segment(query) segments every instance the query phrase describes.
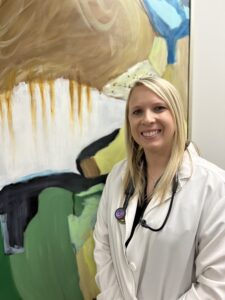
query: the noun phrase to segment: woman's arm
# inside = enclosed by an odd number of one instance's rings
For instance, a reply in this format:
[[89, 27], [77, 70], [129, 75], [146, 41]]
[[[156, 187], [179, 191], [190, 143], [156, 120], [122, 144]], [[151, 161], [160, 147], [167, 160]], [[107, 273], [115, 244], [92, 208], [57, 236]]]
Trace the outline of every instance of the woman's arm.
[[97, 267], [96, 281], [99, 288], [101, 292], [96, 299], [101, 300], [123, 300], [120, 287], [119, 287], [113, 264], [111, 255], [110, 242], [109, 244], [108, 220], [107, 216], [108, 212], [108, 207], [109, 203], [108, 192], [109, 188], [113, 188], [110, 183], [110, 174], [108, 177], [100, 202], [98, 210], [97, 219], [94, 232], [95, 248], [94, 252], [94, 256]]
[[202, 300], [206, 299], [215, 300], [225, 300], [225, 196], [217, 201], [212, 201], [208, 208], [203, 211], [202, 219], [200, 223], [197, 239], [197, 256], [195, 261], [196, 267], [196, 281], [188, 291], [177, 300]]

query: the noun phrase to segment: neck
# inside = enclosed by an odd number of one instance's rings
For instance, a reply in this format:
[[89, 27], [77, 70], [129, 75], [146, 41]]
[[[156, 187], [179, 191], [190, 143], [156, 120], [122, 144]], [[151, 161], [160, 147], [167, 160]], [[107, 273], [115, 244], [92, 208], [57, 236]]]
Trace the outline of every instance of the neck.
[[151, 181], [153, 185], [160, 177], [161, 177], [168, 163], [170, 156], [171, 155], [165, 155], [165, 152], [163, 155], [159, 153], [145, 153], [146, 160], [147, 164], [147, 173], [148, 181]]
[[166, 155], [165, 153], [161, 154], [162, 153], [149, 153], [145, 152], [145, 154], [148, 170], [150, 167], [152, 171], [154, 170], [161, 169], [165, 169], [168, 163], [170, 157], [170, 153]]

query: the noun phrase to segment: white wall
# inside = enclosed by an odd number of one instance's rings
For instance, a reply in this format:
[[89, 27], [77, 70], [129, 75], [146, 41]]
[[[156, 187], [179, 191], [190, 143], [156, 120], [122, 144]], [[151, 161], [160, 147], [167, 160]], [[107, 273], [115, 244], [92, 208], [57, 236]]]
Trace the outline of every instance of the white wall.
[[190, 94], [190, 125], [189, 132], [191, 140], [195, 141], [199, 148], [203, 157], [215, 163], [225, 169], [225, 16], [225, 0], [219, 0], [211, 1], [203, 0], [191, 0], [191, 62], [190, 79], [191, 83]]

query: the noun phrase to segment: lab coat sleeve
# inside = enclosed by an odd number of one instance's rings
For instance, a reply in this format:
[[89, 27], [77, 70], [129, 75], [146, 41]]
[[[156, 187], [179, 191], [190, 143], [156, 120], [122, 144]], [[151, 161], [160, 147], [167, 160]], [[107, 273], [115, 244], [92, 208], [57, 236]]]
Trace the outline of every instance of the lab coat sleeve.
[[94, 256], [97, 268], [96, 282], [101, 292], [100, 293], [97, 298], [99, 300], [123, 300], [120, 287], [119, 286], [115, 272], [112, 260], [110, 245], [109, 241], [108, 224], [108, 217], [107, 219], [109, 200], [109, 195], [108, 190], [113, 188], [110, 183], [111, 173], [108, 177], [99, 205], [96, 226], [95, 224], [94, 237], [95, 243]]
[[191, 288], [177, 300], [201, 300], [206, 299], [225, 300], [225, 196], [217, 201], [212, 201], [212, 202], [203, 213], [202, 219], [199, 225], [199, 229], [197, 239], [197, 255], [195, 263], [196, 265], [196, 282], [193, 283]]

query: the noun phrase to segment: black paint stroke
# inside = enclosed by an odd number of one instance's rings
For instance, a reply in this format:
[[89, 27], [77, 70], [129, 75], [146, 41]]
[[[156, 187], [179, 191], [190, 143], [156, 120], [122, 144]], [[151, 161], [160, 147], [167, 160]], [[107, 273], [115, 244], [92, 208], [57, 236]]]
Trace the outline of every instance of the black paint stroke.
[[77, 168], [82, 175], [84, 175], [81, 167], [80, 164], [83, 159], [92, 157], [93, 156], [100, 150], [103, 148], [107, 147], [116, 137], [118, 134], [120, 129], [116, 129], [110, 134], [92, 143], [82, 150], [79, 155], [76, 161], [77, 167]]
[[[20, 249], [23, 248], [24, 241], [23, 239], [25, 230], [32, 219], [37, 213], [38, 209], [38, 198], [40, 193], [45, 189], [51, 187], [59, 187], [70, 191], [73, 193], [79, 193], [99, 183], [105, 183], [107, 175], [102, 175], [95, 178], [86, 178], [82, 175], [71, 173], [59, 173], [50, 175], [36, 177], [23, 182], [16, 183], [5, 186], [0, 192], [0, 212], [2, 224], [4, 221], [7, 228], [7, 236], [4, 236], [4, 242], [9, 244], [4, 248], [7, 249], [6, 254], [17, 253], [16, 249]], [[120, 130], [118, 129], [109, 135], [98, 140], [91, 144], [82, 151], [78, 157], [77, 161], [77, 166], [80, 171], [80, 161], [84, 158], [92, 156], [99, 150], [107, 146], [110, 142], [114, 140]]]
[[105, 182], [106, 176], [99, 176], [98, 178], [88, 179], [74, 173], [62, 173], [60, 174], [56, 174], [34, 178], [25, 182], [16, 183], [5, 186], [0, 192], [0, 214], [7, 214], [7, 224], [9, 244], [12, 247], [18, 248], [23, 247], [23, 235], [29, 223], [36, 214], [38, 210], [38, 195], [45, 189], [51, 187], [60, 187], [68, 190], [74, 193], [79, 193], [87, 189], [96, 184]]

